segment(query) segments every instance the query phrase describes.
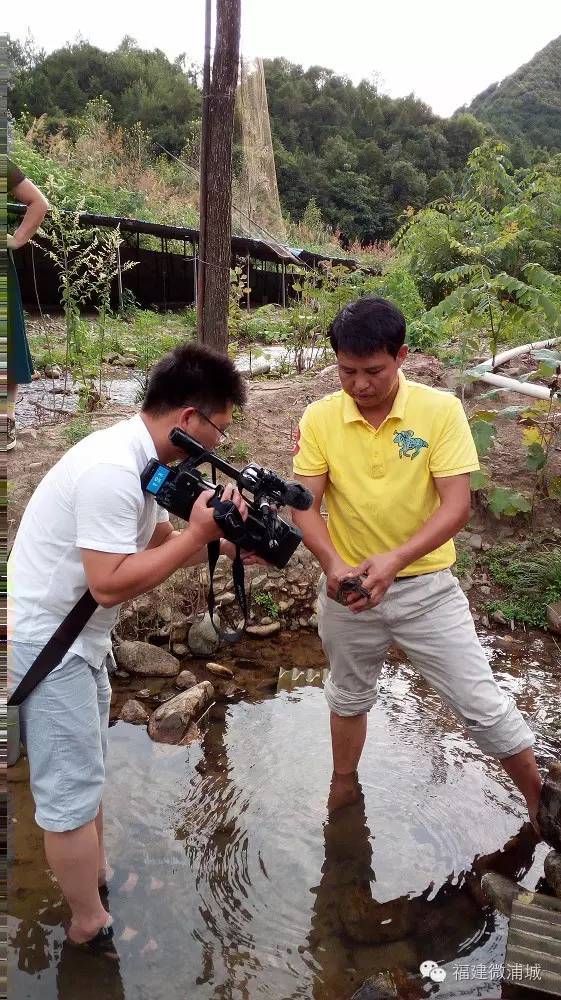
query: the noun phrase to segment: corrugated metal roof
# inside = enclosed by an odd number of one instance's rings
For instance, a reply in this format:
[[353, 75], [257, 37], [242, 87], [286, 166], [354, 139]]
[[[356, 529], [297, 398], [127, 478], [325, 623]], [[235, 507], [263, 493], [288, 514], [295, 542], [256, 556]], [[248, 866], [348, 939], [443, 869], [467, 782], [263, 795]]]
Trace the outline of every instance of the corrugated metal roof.
[[[361, 267], [356, 260], [349, 258], [332, 257], [318, 252], [292, 248], [276, 243], [234, 235], [231, 242], [233, 251], [242, 255], [249, 255], [255, 259], [296, 264], [303, 263], [314, 268], [321, 261], [334, 264], [345, 265], [353, 270]], [[157, 236], [168, 239], [185, 240], [194, 244], [199, 243], [199, 230], [195, 228], [175, 226], [121, 217], [106, 216], [82, 211], [80, 221], [87, 226], [120, 227], [121, 231]], [[24, 214], [25, 206], [11, 203], [6, 207], [9, 212], [20, 215]]]
[[[520, 894], [514, 902], [509, 927], [505, 964], [509, 973], [509, 982], [518, 987], [561, 997], [561, 899], [529, 892]], [[534, 969], [534, 975], [513, 975], [513, 970], [523, 970]]]

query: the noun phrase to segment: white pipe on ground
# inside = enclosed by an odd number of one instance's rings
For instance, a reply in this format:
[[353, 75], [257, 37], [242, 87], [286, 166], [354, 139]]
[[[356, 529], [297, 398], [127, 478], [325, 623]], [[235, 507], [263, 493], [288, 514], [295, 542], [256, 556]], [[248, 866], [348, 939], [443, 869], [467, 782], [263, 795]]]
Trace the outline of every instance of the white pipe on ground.
[[482, 374], [476, 373], [479, 381], [535, 398], [544, 399], [551, 399], [550, 390], [543, 386], [534, 385], [526, 382], [521, 382], [517, 379], [495, 374], [494, 370], [513, 358], [537, 349], [552, 347], [561, 342], [561, 338], [552, 338], [543, 341], [530, 343], [503, 352], [495, 357], [494, 364], [492, 358], [478, 365], [479, 372], [484, 369]]
[[541, 399], [550, 399], [550, 390], [543, 386], [536, 385], [529, 383], [521, 383], [516, 379], [498, 375], [491, 373], [485, 373], [477, 377], [479, 380], [493, 386], [502, 388], [528, 396]]

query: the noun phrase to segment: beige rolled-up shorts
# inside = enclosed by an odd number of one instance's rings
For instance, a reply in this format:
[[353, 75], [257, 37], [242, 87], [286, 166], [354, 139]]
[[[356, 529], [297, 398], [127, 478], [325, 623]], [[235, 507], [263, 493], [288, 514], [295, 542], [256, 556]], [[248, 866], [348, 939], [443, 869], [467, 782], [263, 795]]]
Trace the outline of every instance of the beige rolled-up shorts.
[[534, 736], [511, 697], [497, 684], [477, 635], [468, 602], [458, 582], [448, 568], [434, 573], [394, 581], [377, 607], [355, 614], [327, 596], [325, 578], [321, 579], [318, 606], [318, 624], [321, 641], [330, 665], [330, 675], [325, 686], [325, 693], [330, 709], [339, 716], [352, 716], [368, 712], [376, 700], [380, 672], [390, 645], [398, 646], [459, 718], [483, 752], [498, 758], [508, 757], [533, 745]]

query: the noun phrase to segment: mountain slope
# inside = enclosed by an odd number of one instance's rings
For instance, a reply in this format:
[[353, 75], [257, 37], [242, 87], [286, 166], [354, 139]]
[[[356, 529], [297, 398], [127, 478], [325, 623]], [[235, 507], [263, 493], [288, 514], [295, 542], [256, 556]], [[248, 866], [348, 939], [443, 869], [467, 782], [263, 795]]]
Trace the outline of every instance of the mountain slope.
[[510, 140], [521, 140], [530, 146], [561, 150], [561, 35], [536, 54], [531, 60], [501, 82], [493, 84], [475, 98], [468, 110], [479, 119], [489, 123], [504, 137]]

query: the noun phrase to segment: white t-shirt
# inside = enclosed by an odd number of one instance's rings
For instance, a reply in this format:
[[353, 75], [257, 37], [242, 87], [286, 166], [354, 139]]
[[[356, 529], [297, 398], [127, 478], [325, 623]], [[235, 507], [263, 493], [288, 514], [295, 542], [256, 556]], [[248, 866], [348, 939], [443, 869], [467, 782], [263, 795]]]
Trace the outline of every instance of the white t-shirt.
[[[152, 536], [157, 522], [168, 520], [169, 514], [141, 490], [140, 475], [149, 460], [157, 457], [154, 443], [140, 414], [109, 428], [89, 435], [69, 450], [50, 470], [35, 490], [22, 517], [8, 564], [8, 624], [12, 641], [45, 644], [86, 589], [87, 583], [80, 552], [81, 548], [111, 553], [135, 553], [145, 549]], [[97, 669], [111, 650], [110, 634], [118, 616], [119, 606], [107, 609], [98, 607], [70, 649]]]

